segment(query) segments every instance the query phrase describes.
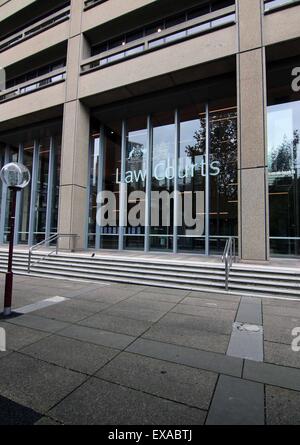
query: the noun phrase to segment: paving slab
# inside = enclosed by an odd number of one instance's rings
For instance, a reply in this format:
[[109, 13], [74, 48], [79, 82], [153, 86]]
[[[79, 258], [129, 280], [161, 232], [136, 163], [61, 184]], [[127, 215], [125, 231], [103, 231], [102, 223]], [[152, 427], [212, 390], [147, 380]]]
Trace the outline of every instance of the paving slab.
[[174, 308], [176, 305], [176, 303], [174, 303], [159, 301], [152, 300], [150, 301], [146, 299], [133, 300], [131, 299], [136, 297], [134, 296], [135, 297], [131, 297], [125, 301], [118, 303], [115, 307], [119, 308], [117, 309], [128, 310], [134, 312], [138, 310], [143, 308], [155, 311], [162, 312], [167, 312]]
[[262, 362], [264, 358], [263, 339], [263, 330], [262, 326], [251, 325], [242, 323], [233, 323], [233, 329], [228, 348], [227, 355]]
[[210, 307], [195, 305], [178, 304], [171, 312], [187, 315], [207, 318], [215, 320], [221, 320], [233, 322], [235, 318], [236, 314], [236, 310], [224, 309], [220, 308]]
[[188, 290], [180, 289], [176, 289], [165, 287], [153, 287], [147, 286], [143, 288], [145, 293], [151, 292], [150, 293], [154, 291], [158, 293], [159, 295], [163, 294], [167, 294], [177, 296], [184, 296], [188, 294], [189, 294], [190, 291]]
[[88, 327], [77, 325], [73, 325], [59, 332], [59, 335], [62, 336], [76, 339], [85, 342], [105, 346], [111, 348], [122, 350], [135, 340], [136, 337], [126, 335]]
[[204, 370], [240, 377], [242, 374], [243, 360], [238, 358], [226, 356], [226, 355], [179, 346], [166, 343], [149, 340], [140, 338], [136, 340], [133, 344], [128, 347], [126, 351], [158, 359], [172, 362]]
[[141, 356], [130, 353], [122, 353], [100, 370], [96, 375], [97, 377], [158, 396], [164, 398], [182, 403], [202, 409], [208, 410], [217, 379], [217, 374], [159, 360]]
[[65, 322], [74, 323], [78, 322], [88, 317], [93, 314], [101, 311], [105, 309], [111, 305], [101, 302], [91, 302], [91, 303], [79, 300], [74, 300], [72, 299], [60, 304], [36, 311], [34, 315], [48, 318]]
[[[49, 333], [16, 325], [6, 322], [0, 323], [0, 327], [4, 328], [6, 332], [6, 336], [7, 350], [10, 351], [16, 351], [26, 346], [36, 342], [48, 336]], [[0, 351], [0, 358], [2, 354]]]
[[85, 326], [109, 331], [136, 337], [141, 335], [151, 327], [152, 323], [140, 320], [128, 319], [124, 318], [101, 313], [98, 313], [86, 318], [77, 324]]
[[53, 335], [32, 345], [22, 349], [22, 353], [44, 361], [58, 365], [65, 368], [87, 374], [93, 374], [112, 359], [118, 352], [117, 350], [104, 347], [60, 336]]
[[38, 426], [59, 426], [62, 424], [46, 416], [44, 416], [33, 425]]
[[292, 332], [295, 327], [300, 327], [300, 318], [291, 317], [283, 316], [284, 317], [273, 315], [264, 315], [264, 337], [266, 341], [281, 343], [288, 344], [286, 345], [291, 345], [293, 339]]
[[206, 422], [207, 425], [264, 425], [264, 385], [235, 378], [228, 376], [221, 375], [219, 379]]
[[291, 367], [300, 368], [300, 353], [292, 351], [291, 345], [276, 343], [269, 342], [265, 341], [264, 344], [265, 358], [265, 362], [277, 364], [278, 365]]
[[111, 302], [121, 301], [130, 297], [131, 296], [135, 295], [141, 291], [138, 287], [136, 288], [128, 288], [112, 286], [104, 287], [98, 288], [92, 291], [82, 292], [79, 297], [86, 299], [90, 299], [102, 301], [108, 301], [106, 302], [113, 301]]
[[17, 316], [9, 319], [7, 321], [12, 324], [42, 331], [46, 332], [53, 333], [65, 328], [69, 325], [68, 323], [39, 316], [26, 314], [26, 315]]
[[266, 386], [266, 417], [268, 425], [295, 425], [300, 426], [300, 412], [299, 408], [300, 404], [300, 392], [293, 391], [285, 389], [270, 386]]
[[41, 414], [33, 410], [1, 396], [0, 397], [0, 426], [14, 426], [18, 425], [19, 426], [26, 425], [26, 426], [35, 424], [42, 418]]
[[268, 385], [291, 389], [296, 391], [300, 391], [300, 369], [285, 367], [267, 363], [262, 363], [251, 361], [246, 360], [244, 366], [243, 374], [243, 378], [254, 381], [264, 383]]
[[200, 291], [191, 291], [188, 295], [189, 297], [196, 298], [202, 298], [207, 299], [211, 298], [215, 300], [217, 299], [218, 300], [230, 302], [239, 302], [241, 297], [233, 295], [213, 293], [206, 292]]
[[131, 320], [131, 319], [135, 320], [139, 320], [154, 323], [161, 319], [166, 313], [166, 311], [154, 310], [140, 306], [134, 307], [134, 305], [129, 308], [124, 309], [118, 305], [103, 311], [103, 313], [114, 316], [121, 317]]
[[92, 378], [74, 392], [49, 412], [50, 416], [68, 425], [176, 425], [200, 425], [204, 423], [205, 417], [205, 412], [198, 409], [192, 408], [173, 402], [118, 385], [100, 380], [96, 378]]
[[214, 299], [213, 296], [209, 298], [185, 297], [181, 302], [181, 304], [196, 306], [223, 309], [231, 310], [235, 311], [237, 310], [239, 305], [239, 301], [234, 301], [236, 302], [219, 299]]
[[64, 369], [60, 367], [40, 361], [28, 356], [15, 352], [0, 360], [0, 394], [5, 397], [34, 410], [43, 413], [52, 407], [86, 380], [86, 376], [82, 374]]
[[261, 300], [256, 298], [242, 297], [236, 318], [236, 322], [251, 324], [256, 325], [263, 325], [262, 316], [262, 305]]
[[179, 345], [203, 350], [221, 353], [225, 354], [228, 348], [230, 337], [229, 335], [215, 333], [204, 330], [201, 330], [201, 324], [197, 330], [192, 327], [170, 325], [166, 325], [162, 322], [152, 326], [142, 337], [145, 338], [170, 343], [175, 345]]
[[264, 316], [276, 316], [283, 317], [296, 318], [300, 319], [300, 300], [298, 304], [293, 306], [294, 307], [286, 307], [283, 303], [279, 306], [275, 305], [264, 305], [263, 310]]
[[222, 334], [231, 335], [232, 329], [232, 320], [214, 319], [210, 317], [200, 316], [196, 316], [174, 313], [176, 312], [170, 312], [160, 319], [158, 325], [162, 325], [171, 327], [175, 327], [179, 330], [184, 329], [192, 329], [200, 331], [205, 331], [210, 332], [216, 334]]

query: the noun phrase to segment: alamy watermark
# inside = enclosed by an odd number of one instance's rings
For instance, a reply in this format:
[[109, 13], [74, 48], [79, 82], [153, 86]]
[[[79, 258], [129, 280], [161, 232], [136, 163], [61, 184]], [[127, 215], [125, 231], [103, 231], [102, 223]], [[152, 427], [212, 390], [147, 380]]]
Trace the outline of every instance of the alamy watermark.
[[292, 351], [295, 352], [300, 352], [300, 327], [295, 327], [292, 332], [292, 337], [295, 337], [292, 342]]
[[[205, 196], [204, 191], [186, 192], [152, 191], [150, 195], [149, 201], [147, 201], [147, 193], [137, 190], [127, 194], [128, 185], [122, 182], [119, 186], [121, 200], [119, 209], [117, 195], [113, 192], [107, 190], [98, 193], [97, 198], [97, 202], [98, 208], [96, 217], [98, 226], [103, 227], [115, 227], [118, 225], [122, 227], [143, 227], [147, 226], [146, 216], [147, 202], [149, 210], [151, 227], [170, 227], [174, 226], [187, 228], [186, 235], [202, 235], [204, 231], [205, 221]], [[171, 217], [173, 205], [176, 204], [177, 211], [173, 222]]]
[[0, 328], [0, 352], [5, 352], [6, 350], [6, 332], [4, 328]]

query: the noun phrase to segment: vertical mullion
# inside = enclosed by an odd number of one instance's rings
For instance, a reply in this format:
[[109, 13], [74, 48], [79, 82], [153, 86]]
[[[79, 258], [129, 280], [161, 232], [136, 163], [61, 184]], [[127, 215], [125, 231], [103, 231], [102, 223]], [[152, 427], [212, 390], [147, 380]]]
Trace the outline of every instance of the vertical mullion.
[[[19, 236], [20, 215], [21, 202], [22, 198], [22, 191], [18, 193], [17, 192], [16, 203], [16, 207], [15, 224], [14, 243], [16, 245], [18, 244]], [[18, 162], [23, 164], [23, 153], [24, 153], [22, 144], [19, 144], [18, 161]]]
[[50, 144], [49, 161], [48, 159], [49, 164], [48, 169], [48, 177], [47, 198], [46, 221], [45, 237], [47, 240], [50, 236], [51, 228], [51, 223], [53, 199], [53, 184], [54, 168], [55, 148], [54, 139], [55, 138], [51, 137]]
[[[105, 136], [104, 125], [101, 125], [100, 129], [99, 150], [98, 168], [97, 189], [97, 194], [103, 191], [104, 180], [105, 164]], [[99, 226], [96, 220], [96, 249], [100, 249], [101, 243], [101, 231], [102, 227]], [[98, 212], [98, 207], [97, 210]]]
[[86, 211], [85, 230], [85, 235], [84, 244], [86, 250], [89, 246], [89, 241], [88, 243], [89, 237], [89, 223], [90, 213], [91, 209], [90, 208], [91, 185], [91, 175], [92, 155], [92, 138], [90, 135], [89, 152], [88, 150], [89, 155], [88, 162], [88, 170], [87, 175], [88, 179], [88, 183], [86, 195]]
[[29, 246], [33, 246], [34, 227], [36, 214], [35, 210], [36, 200], [37, 184], [38, 172], [39, 150], [39, 144], [37, 140], [35, 140], [34, 143], [34, 150], [32, 170], [31, 196], [30, 207], [29, 230], [28, 242]]
[[209, 105], [210, 104], [206, 103], [206, 151], [205, 155], [206, 159], [205, 180], [205, 255], [209, 256], [210, 252], [210, 225], [209, 227], [210, 221], [210, 133], [209, 110]]
[[174, 204], [173, 227], [173, 253], [177, 254], [178, 248], [178, 217], [179, 207], [178, 202], [179, 198], [178, 179], [178, 174], [179, 152], [180, 128], [179, 112], [177, 108], [175, 111], [175, 134], [174, 157]]
[[[0, 217], [0, 243], [4, 243], [5, 219], [6, 215], [7, 203], [7, 198], [8, 194], [7, 191], [8, 191], [7, 187], [3, 182], [2, 193], [2, 198], [1, 203], [2, 209]], [[9, 161], [9, 146], [6, 146], [5, 150], [5, 154], [4, 165], [8, 163]]]
[[152, 116], [148, 115], [147, 120], [147, 146], [146, 169], [146, 186], [145, 219], [145, 232], [144, 249], [145, 253], [149, 252], [150, 248], [150, 236], [151, 214], [151, 161], [152, 155], [153, 137], [151, 117]]
[[122, 131], [121, 154], [121, 177], [119, 191], [119, 250], [124, 250], [124, 239], [125, 219], [125, 215], [127, 219], [127, 215], [124, 214], [127, 212], [127, 198], [125, 178], [126, 164], [126, 133], [127, 129], [125, 120], [122, 121]]

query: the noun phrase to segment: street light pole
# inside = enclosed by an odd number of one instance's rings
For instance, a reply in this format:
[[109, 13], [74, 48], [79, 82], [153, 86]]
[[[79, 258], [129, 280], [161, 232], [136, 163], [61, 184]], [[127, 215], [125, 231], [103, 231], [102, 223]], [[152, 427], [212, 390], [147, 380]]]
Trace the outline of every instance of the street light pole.
[[0, 173], [0, 177], [3, 182], [11, 192], [11, 197], [9, 209], [9, 244], [8, 265], [6, 275], [5, 283], [4, 306], [3, 316], [6, 317], [11, 315], [12, 300], [13, 282], [13, 272], [12, 268], [13, 262], [14, 238], [15, 226], [16, 200], [17, 192], [22, 190], [30, 183], [30, 173], [26, 166], [19, 163], [11, 163], [4, 165]]
[[17, 191], [16, 188], [10, 188], [12, 194], [10, 202], [9, 215], [9, 244], [8, 265], [6, 274], [5, 285], [4, 304], [4, 308], [3, 315], [7, 316], [11, 315], [12, 298], [13, 282], [13, 273], [12, 268], [13, 260], [14, 238], [15, 224], [16, 202]]

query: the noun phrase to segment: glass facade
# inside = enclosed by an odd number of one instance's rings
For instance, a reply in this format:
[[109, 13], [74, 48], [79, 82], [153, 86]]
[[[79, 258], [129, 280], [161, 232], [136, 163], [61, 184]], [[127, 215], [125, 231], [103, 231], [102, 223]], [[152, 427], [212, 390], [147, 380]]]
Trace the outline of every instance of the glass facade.
[[268, 99], [267, 117], [268, 129], [268, 173], [269, 195], [270, 231], [270, 256], [277, 256], [300, 257], [300, 251], [300, 100], [299, 93], [293, 87], [291, 74], [295, 66], [299, 66], [299, 56], [293, 59], [283, 60], [279, 62], [269, 61], [267, 73]]
[[[61, 126], [58, 124], [47, 127], [22, 131], [18, 134], [0, 135], [0, 139], [4, 141], [0, 146], [0, 165], [9, 162], [20, 162], [27, 166], [31, 174], [31, 182], [22, 192], [18, 193], [17, 198], [15, 238], [15, 244], [32, 245], [44, 240], [57, 231], [60, 168], [61, 146]], [[0, 234], [0, 244], [8, 243], [8, 227], [10, 191], [1, 183], [0, 193], [1, 197]]]
[[300, 256], [300, 101], [296, 101], [270, 106], [268, 109], [268, 148], [269, 180], [270, 224], [270, 240], [271, 254], [287, 255], [292, 256]]
[[[237, 111], [234, 103], [230, 102], [184, 105], [176, 110], [158, 111], [113, 122], [99, 123], [94, 128], [91, 140], [88, 236], [88, 247], [92, 248], [127, 249], [144, 251], [181, 252], [201, 254], [219, 254], [223, 252], [226, 240], [230, 236], [238, 237], [238, 191], [237, 168]], [[114, 209], [106, 210], [106, 215], [115, 213], [114, 224], [97, 224], [97, 215], [101, 209], [108, 205], [108, 198], [99, 200], [102, 191], [112, 192], [115, 197]]]

